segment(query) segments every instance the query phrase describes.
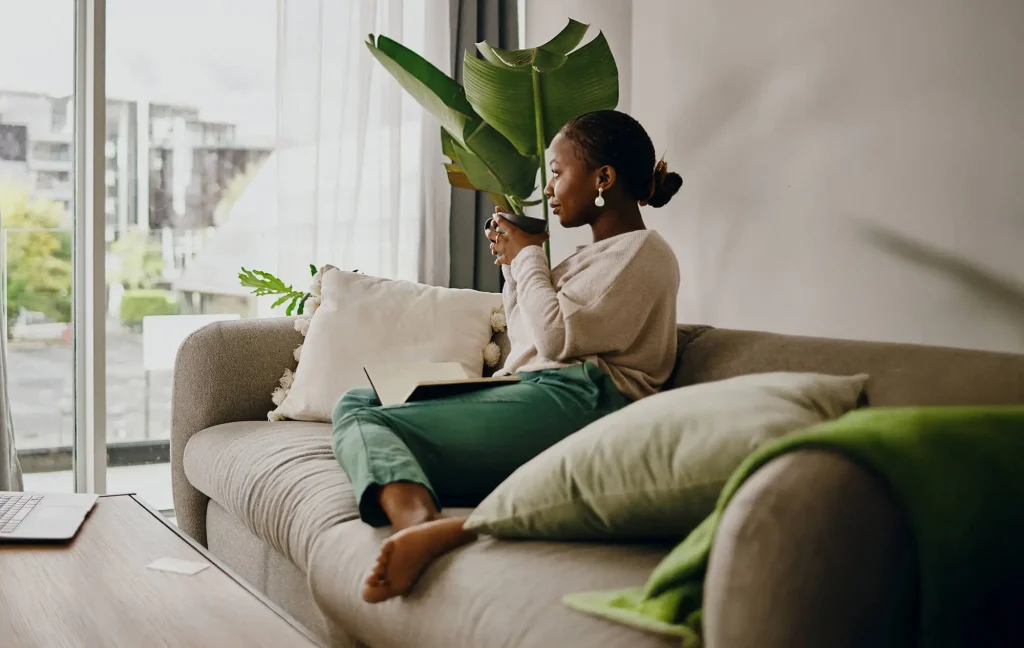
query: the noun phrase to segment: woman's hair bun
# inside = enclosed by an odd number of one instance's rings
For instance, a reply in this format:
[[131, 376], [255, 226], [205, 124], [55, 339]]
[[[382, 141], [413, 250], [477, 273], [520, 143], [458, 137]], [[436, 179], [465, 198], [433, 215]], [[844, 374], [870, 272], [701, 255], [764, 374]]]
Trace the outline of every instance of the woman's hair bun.
[[683, 184], [683, 178], [677, 173], [669, 171], [667, 166], [662, 159], [655, 167], [652, 182], [653, 189], [650, 196], [645, 202], [649, 205], [656, 208], [664, 206], [679, 190]]

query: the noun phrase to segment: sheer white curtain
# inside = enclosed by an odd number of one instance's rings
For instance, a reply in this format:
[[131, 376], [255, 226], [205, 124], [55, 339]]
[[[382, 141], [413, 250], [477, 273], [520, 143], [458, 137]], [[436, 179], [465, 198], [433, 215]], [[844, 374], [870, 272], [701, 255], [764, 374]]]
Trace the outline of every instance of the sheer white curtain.
[[266, 252], [276, 252], [278, 271], [295, 282], [308, 275], [308, 264], [330, 264], [371, 274], [448, 286], [450, 190], [443, 170], [437, 122], [412, 99], [370, 54], [365, 44], [369, 34], [385, 35], [408, 46], [449, 74], [451, 63], [448, 1], [440, 0], [278, 0], [277, 143], [273, 159], [261, 173], [276, 174], [276, 238], [267, 242]]

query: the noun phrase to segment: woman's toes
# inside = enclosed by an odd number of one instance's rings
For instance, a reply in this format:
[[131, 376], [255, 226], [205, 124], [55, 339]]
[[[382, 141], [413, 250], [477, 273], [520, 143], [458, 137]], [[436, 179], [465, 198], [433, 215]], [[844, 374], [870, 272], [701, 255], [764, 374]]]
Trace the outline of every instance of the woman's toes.
[[370, 588], [378, 588], [387, 586], [387, 571], [391, 555], [394, 550], [394, 546], [386, 541], [381, 547], [374, 564], [363, 584]]
[[371, 603], [379, 603], [394, 597], [396, 593], [392, 591], [390, 587], [386, 585], [381, 585], [377, 586], [368, 586], [364, 588], [362, 594], [364, 601]]

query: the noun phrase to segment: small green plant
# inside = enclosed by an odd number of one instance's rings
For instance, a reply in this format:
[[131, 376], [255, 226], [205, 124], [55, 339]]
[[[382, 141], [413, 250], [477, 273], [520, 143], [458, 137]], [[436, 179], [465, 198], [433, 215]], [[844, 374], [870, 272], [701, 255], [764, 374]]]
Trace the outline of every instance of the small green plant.
[[[281, 295], [272, 305], [272, 309], [287, 304], [286, 311], [287, 316], [303, 314], [307, 300], [312, 297], [312, 293], [295, 290], [293, 286], [285, 284], [283, 280], [266, 271], [256, 270], [250, 270], [243, 267], [238, 276], [240, 282], [243, 287], [250, 288], [252, 293], [257, 297], [275, 295]], [[310, 264], [309, 268], [312, 276], [317, 275], [317, 269], [315, 265]]]

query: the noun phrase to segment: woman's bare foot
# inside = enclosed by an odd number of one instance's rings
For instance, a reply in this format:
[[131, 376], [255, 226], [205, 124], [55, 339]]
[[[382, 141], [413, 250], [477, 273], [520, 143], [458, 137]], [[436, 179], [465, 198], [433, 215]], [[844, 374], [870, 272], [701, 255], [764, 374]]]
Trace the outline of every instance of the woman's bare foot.
[[463, 530], [465, 518], [441, 518], [404, 529], [387, 539], [382, 546], [375, 565], [365, 583], [363, 590], [364, 601], [378, 603], [409, 592], [424, 569], [436, 558], [474, 540], [477, 534]]

